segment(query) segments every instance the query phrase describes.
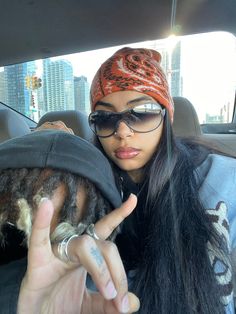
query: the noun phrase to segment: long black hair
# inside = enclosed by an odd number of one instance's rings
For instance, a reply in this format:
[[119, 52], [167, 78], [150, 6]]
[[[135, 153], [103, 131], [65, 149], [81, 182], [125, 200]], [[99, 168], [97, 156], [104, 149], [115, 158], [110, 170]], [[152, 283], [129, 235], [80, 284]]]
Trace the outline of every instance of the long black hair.
[[[118, 238], [117, 244], [127, 270], [134, 269], [131, 288], [140, 299], [141, 303], [140, 313], [145, 314], [159, 313], [164, 314], [190, 314], [194, 313], [215, 314], [224, 313], [224, 307], [221, 301], [221, 293], [209, 257], [208, 247], [209, 242], [222, 257], [226, 253], [220, 249], [221, 239], [209, 218], [206, 214], [206, 210], [201, 203], [198, 192], [199, 187], [195, 172], [196, 166], [204, 160], [209, 153], [215, 151], [204, 145], [196, 144], [192, 141], [185, 141], [174, 137], [167, 113], [164, 121], [163, 132], [159, 145], [153, 157], [145, 167], [144, 181], [138, 193], [138, 203], [137, 208], [124, 224], [122, 233]], [[118, 176], [122, 175], [122, 171], [115, 166], [113, 166]], [[124, 188], [129, 190], [129, 185]]]
[[[138, 266], [137, 275], [134, 282], [134, 290], [141, 297], [142, 313], [154, 313], [158, 309], [158, 313], [196, 313], [213, 314], [223, 313], [224, 309], [220, 299], [220, 293], [209, 257], [207, 246], [210, 242], [215, 249], [220, 247], [220, 238], [206, 214], [206, 210], [202, 205], [198, 193], [198, 184], [194, 171], [196, 167], [192, 158], [191, 149], [182, 141], [174, 138], [168, 117], [164, 124], [163, 134], [157, 151], [147, 168], [149, 179], [147, 183], [147, 195], [144, 213], [145, 224], [143, 230], [143, 253]], [[198, 158], [195, 155], [195, 160], [205, 157], [207, 150], [201, 147]]]

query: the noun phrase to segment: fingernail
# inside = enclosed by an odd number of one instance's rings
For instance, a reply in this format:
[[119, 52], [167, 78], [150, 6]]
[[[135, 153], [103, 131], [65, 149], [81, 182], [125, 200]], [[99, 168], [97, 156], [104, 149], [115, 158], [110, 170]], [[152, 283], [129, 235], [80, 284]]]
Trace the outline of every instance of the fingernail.
[[129, 197], [136, 197], [134, 198], [138, 197], [133, 193], [131, 193]]
[[40, 204], [45, 201], [50, 200], [46, 197], [42, 197], [39, 202], [39, 204]]
[[121, 307], [122, 313], [126, 313], [128, 312], [130, 308], [129, 303], [128, 295], [126, 294], [122, 299]]
[[113, 299], [117, 296], [117, 292], [113, 283], [110, 279], [106, 286], [105, 290], [107, 299]]

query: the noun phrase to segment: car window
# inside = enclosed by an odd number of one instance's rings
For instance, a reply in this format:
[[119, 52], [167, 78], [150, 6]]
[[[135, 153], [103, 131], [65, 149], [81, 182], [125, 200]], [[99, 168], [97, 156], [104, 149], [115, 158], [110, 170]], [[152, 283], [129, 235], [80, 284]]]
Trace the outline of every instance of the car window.
[[[201, 124], [208, 123], [224, 123], [231, 122], [234, 108], [234, 104], [236, 81], [236, 39], [234, 35], [224, 32], [215, 32], [181, 37], [171, 36], [165, 39], [135, 43], [131, 43], [126, 46], [151, 48], [159, 51], [162, 56], [162, 66], [167, 76], [172, 96], [183, 96], [189, 99], [195, 107]], [[103, 61], [119, 48], [124, 46], [119, 46], [79, 53], [42, 60], [37, 60], [4, 67], [0, 69], [0, 100], [15, 109], [37, 122], [42, 115], [49, 111], [60, 110], [80, 110], [88, 114], [90, 109], [89, 100], [89, 90], [92, 79], [97, 69]]]

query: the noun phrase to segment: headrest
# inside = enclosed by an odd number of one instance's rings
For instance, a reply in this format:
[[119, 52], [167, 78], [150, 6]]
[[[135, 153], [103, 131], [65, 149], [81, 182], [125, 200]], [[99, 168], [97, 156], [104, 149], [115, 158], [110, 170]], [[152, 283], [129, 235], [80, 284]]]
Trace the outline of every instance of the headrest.
[[17, 137], [22, 136], [31, 132], [30, 128], [21, 116], [15, 112], [9, 109], [0, 109], [0, 142], [3, 142], [9, 139]]
[[173, 129], [176, 136], [185, 137], [197, 136], [201, 136], [202, 134], [197, 114], [194, 107], [191, 102], [187, 99], [183, 97], [173, 97], [175, 110], [174, 113]]
[[57, 111], [49, 112], [42, 116], [40, 120], [39, 121], [37, 126], [39, 126], [46, 122], [60, 121], [64, 122], [67, 126], [73, 130], [75, 135], [77, 135], [89, 141], [90, 141], [93, 136], [90, 128], [88, 122], [88, 118], [86, 114], [80, 111], [72, 110], [67, 110], [63, 111]]

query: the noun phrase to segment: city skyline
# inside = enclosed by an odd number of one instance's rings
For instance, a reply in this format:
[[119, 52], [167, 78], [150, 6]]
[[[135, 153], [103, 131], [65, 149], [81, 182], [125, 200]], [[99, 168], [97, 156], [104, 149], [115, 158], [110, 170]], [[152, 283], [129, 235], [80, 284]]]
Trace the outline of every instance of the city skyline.
[[[228, 112], [224, 117], [230, 117], [232, 113], [235, 88], [236, 84], [235, 74], [236, 72], [236, 39], [232, 34], [221, 32], [216, 33], [204, 34], [188, 36], [182, 38], [168, 39], [138, 43], [127, 45], [133, 47], [144, 47], [158, 49], [162, 55], [162, 65], [167, 75], [169, 81], [171, 92], [173, 96], [183, 96], [187, 98], [192, 102], [196, 109], [201, 123], [204, 123], [207, 117], [211, 118], [219, 116], [222, 112], [222, 108], [227, 108]], [[65, 59], [71, 63], [73, 71], [73, 77], [86, 77], [87, 89], [91, 83], [92, 79], [100, 65], [114, 52], [118, 49], [125, 46], [123, 45], [98, 50], [51, 58], [51, 62], [55, 62], [59, 60]], [[42, 77], [43, 69], [42, 63], [46, 61], [38, 60], [36, 62], [37, 68], [36, 75]], [[201, 45], [205, 44], [206, 49], [198, 50]]]
[[[74, 76], [72, 63], [66, 59], [61, 57], [59, 58], [51, 58], [40, 60], [41, 65], [38, 68], [34, 67], [34, 71], [32, 71], [30, 77], [28, 72], [26, 78], [25, 76], [26, 86], [29, 79], [36, 80], [40, 77], [42, 78], [42, 88], [31, 91], [31, 100], [33, 104], [28, 101], [28, 108], [21, 112], [25, 113], [37, 122], [41, 116], [48, 111], [63, 110], [68, 110], [73, 109], [83, 111], [88, 115], [90, 110], [89, 91], [90, 85], [87, 78], [83, 75], [79, 76]], [[162, 50], [163, 56], [165, 56], [165, 62], [163, 63], [164, 71], [168, 71], [171, 68], [172, 64], [177, 64], [177, 71], [180, 75], [180, 43], [178, 49], [174, 49], [172, 59], [168, 61], [165, 45], [163, 45]], [[172, 82], [173, 78], [170, 77], [170, 86], [174, 87], [171, 93], [178, 95], [180, 88], [175, 77], [176, 82]], [[6, 80], [7, 86], [14, 86], [18, 82]], [[21, 65], [14, 65], [11, 67], [16, 68]], [[156, 49], [155, 45], [151, 48]], [[8, 71], [8, 67], [6, 67], [6, 71]]]
[[[12, 107], [36, 121], [38, 121], [40, 117], [48, 111], [63, 110], [80, 110], [88, 114], [89, 112], [89, 85], [85, 76], [77, 77], [73, 76], [73, 69], [71, 63], [67, 60], [63, 59], [57, 60], [45, 59], [43, 62], [43, 70], [41, 74], [42, 80], [37, 75], [36, 66], [34, 61], [8, 66], [10, 67], [5, 67], [4, 71], [0, 72], [0, 93], [1, 101], [11, 104], [16, 104]], [[38, 86], [34, 86], [36, 81]]]

